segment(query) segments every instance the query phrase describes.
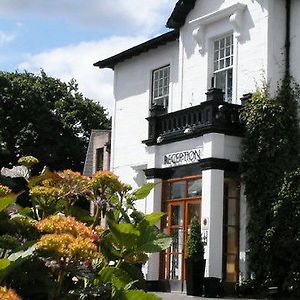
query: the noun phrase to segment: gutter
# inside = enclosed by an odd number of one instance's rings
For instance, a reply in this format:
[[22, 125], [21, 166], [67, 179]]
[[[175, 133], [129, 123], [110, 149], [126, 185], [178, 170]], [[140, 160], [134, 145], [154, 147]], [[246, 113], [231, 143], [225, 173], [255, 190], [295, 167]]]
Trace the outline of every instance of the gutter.
[[290, 75], [290, 46], [291, 44], [290, 39], [290, 35], [291, 29], [290, 31], [291, 23], [291, 0], [286, 0], [286, 30], [285, 49], [286, 54], [285, 65], [285, 76], [287, 79]]

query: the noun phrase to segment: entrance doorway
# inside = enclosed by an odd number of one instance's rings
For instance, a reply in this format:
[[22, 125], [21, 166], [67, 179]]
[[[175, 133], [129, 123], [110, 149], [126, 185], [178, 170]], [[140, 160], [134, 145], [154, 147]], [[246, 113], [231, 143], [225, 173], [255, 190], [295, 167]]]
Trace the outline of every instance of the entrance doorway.
[[195, 216], [200, 222], [201, 216], [201, 203], [202, 181], [200, 176], [187, 177], [164, 181], [164, 211], [166, 211], [167, 215], [164, 226], [164, 231], [172, 237], [172, 244], [164, 253], [162, 259], [162, 271], [164, 279], [169, 280], [171, 289], [180, 291], [184, 290], [185, 272], [185, 246], [189, 231], [191, 219]]

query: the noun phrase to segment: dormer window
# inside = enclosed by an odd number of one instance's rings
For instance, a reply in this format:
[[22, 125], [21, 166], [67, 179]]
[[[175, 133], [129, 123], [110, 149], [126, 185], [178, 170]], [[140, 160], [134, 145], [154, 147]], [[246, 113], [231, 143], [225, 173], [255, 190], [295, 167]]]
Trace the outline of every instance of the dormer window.
[[166, 109], [168, 105], [169, 95], [170, 70], [170, 65], [154, 70], [152, 74], [152, 89], [151, 106], [154, 107], [156, 106], [161, 107]]
[[233, 35], [231, 34], [214, 41], [214, 68], [213, 66], [214, 74], [214, 87], [222, 89], [225, 94], [225, 101], [230, 102], [232, 101], [233, 71]]

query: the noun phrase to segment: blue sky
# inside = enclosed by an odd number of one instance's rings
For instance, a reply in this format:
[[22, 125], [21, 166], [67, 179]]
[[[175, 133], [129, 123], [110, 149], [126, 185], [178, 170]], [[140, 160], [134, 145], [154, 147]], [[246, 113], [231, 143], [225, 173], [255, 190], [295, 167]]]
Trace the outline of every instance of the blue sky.
[[30, 72], [39, 73], [41, 68], [49, 75], [68, 81], [73, 77], [78, 81], [80, 89], [85, 96], [97, 100], [111, 112], [113, 103], [112, 84], [112, 70], [100, 70], [92, 66], [93, 63], [117, 53], [166, 31], [164, 25], [177, 1], [178, 0], [0, 0], [0, 71], [21, 71], [25, 69]]

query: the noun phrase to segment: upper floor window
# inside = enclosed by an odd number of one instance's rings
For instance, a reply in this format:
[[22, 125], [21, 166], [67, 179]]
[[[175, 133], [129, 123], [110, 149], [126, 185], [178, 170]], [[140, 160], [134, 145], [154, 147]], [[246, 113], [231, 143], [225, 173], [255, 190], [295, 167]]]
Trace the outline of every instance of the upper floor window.
[[225, 94], [225, 100], [231, 103], [232, 99], [233, 65], [233, 35], [231, 34], [214, 41], [214, 87], [222, 89]]
[[169, 92], [170, 70], [170, 65], [154, 70], [152, 74], [152, 93], [151, 106], [160, 106], [166, 108], [167, 108], [168, 104], [169, 96]]

